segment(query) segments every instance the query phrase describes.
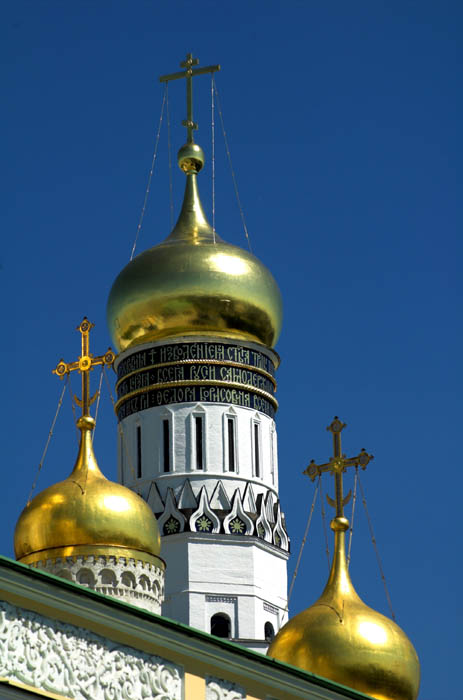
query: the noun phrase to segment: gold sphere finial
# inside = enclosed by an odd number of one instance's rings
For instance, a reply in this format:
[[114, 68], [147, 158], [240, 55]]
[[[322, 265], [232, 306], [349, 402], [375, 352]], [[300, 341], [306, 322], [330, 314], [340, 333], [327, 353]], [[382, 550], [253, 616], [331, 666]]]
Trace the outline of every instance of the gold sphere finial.
[[203, 167], [205, 162], [205, 158], [203, 150], [197, 143], [187, 143], [179, 149], [177, 158], [179, 167], [185, 174], [194, 173], [199, 173]]
[[348, 519], [342, 516], [338, 516], [333, 519], [330, 524], [330, 528], [335, 532], [346, 532], [349, 528], [350, 523]]

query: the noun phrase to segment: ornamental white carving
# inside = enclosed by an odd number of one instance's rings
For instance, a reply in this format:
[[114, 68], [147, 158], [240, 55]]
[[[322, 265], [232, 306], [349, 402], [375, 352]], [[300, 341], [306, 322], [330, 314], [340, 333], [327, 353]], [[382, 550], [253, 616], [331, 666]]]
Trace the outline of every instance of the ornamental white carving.
[[153, 700], [182, 700], [183, 669], [163, 659], [108, 640], [87, 630], [63, 623], [0, 601], [0, 677], [12, 679], [43, 690], [79, 700], [132, 700], [146, 698]]
[[237, 602], [237, 596], [226, 596], [210, 595], [206, 595], [206, 602], [216, 602], [231, 603], [233, 604]]
[[131, 604], [137, 607], [159, 614], [161, 613], [161, 604], [164, 598], [164, 570], [149, 563], [130, 558], [98, 555], [81, 556], [60, 558], [38, 562], [35, 566], [55, 575]]
[[223, 521], [224, 532], [237, 535], [252, 535], [254, 528], [254, 524], [251, 518], [248, 517], [244, 512], [239, 489], [236, 489], [234, 494], [232, 508], [230, 514]]
[[203, 531], [215, 533], [220, 532], [220, 521], [216, 514], [210, 509], [206, 488], [203, 486], [200, 492], [200, 500], [198, 509], [191, 515], [189, 523], [191, 531], [196, 531], [200, 532]]
[[206, 677], [206, 700], [246, 700], [246, 691], [240, 686], [222, 679], [211, 677]]
[[172, 488], [168, 488], [165, 509], [162, 515], [157, 520], [159, 529], [162, 535], [176, 534], [184, 531], [186, 523], [186, 518], [177, 508], [175, 500], [175, 496]]

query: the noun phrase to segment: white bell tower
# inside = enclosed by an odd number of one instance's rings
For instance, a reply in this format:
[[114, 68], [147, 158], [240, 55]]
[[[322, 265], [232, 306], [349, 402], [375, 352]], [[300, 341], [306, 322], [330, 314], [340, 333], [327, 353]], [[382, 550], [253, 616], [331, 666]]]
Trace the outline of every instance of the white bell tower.
[[217, 70], [218, 66], [193, 70], [196, 60], [189, 55], [183, 65], [185, 72], [162, 78], [187, 77], [188, 141], [179, 151], [179, 164], [187, 177], [185, 197], [177, 225], [165, 241], [137, 256], [117, 277], [108, 300], [108, 321], [114, 342], [120, 351], [115, 363], [117, 374], [117, 416], [122, 429], [119, 450], [119, 481], [142, 495], [156, 514], [162, 538], [161, 556], [167, 561], [163, 614], [188, 625], [237, 641], [251, 649], [263, 651], [287, 618], [287, 566], [289, 543], [278, 495], [277, 441], [274, 417], [277, 408], [275, 372], [280, 361], [273, 348], [281, 326], [281, 298], [275, 280], [265, 266], [250, 253], [224, 242], [208, 224], [199, 199], [196, 178], [204, 163], [203, 151], [193, 140], [191, 91], [192, 75]]

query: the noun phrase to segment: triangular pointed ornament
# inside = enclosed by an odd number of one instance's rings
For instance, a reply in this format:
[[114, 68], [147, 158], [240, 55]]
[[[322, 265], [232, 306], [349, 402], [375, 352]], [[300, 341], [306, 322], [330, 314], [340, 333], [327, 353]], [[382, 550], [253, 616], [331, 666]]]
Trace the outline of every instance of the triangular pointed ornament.
[[198, 503], [195, 496], [188, 478], [184, 483], [178, 498], [178, 508], [182, 510], [185, 509], [192, 509], [196, 510]]
[[231, 511], [231, 503], [228, 497], [221, 481], [219, 480], [213, 492], [212, 496], [210, 500], [210, 507], [215, 510], [220, 510]]
[[150, 507], [155, 514], [162, 513], [164, 510], [164, 504], [161, 497], [155, 482], [152, 482], [148, 493], [147, 502]]
[[257, 515], [257, 507], [253, 489], [251, 483], [248, 483], [245, 490], [243, 498], [243, 507], [245, 512], [249, 515], [253, 516]]

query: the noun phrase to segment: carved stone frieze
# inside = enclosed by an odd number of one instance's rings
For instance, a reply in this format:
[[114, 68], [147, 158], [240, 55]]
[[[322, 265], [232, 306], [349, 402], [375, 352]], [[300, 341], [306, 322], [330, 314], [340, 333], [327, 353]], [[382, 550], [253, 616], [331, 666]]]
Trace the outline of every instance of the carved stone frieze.
[[213, 677], [206, 677], [206, 700], [246, 700], [246, 692], [242, 687], [238, 685], [225, 680]]
[[182, 700], [183, 669], [166, 660], [108, 640], [85, 629], [63, 623], [0, 601], [0, 677], [12, 679], [45, 691], [80, 700], [127, 700], [133, 698], [149, 698], [153, 700]]

